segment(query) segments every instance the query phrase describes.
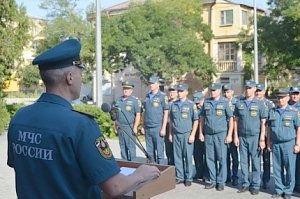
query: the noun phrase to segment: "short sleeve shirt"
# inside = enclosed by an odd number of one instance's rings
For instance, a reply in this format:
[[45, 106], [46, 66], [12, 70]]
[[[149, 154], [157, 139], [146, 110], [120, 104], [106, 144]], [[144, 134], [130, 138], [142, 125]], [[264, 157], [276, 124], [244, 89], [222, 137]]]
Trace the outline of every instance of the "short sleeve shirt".
[[204, 102], [204, 104], [202, 114], [205, 118], [204, 129], [205, 134], [216, 134], [221, 133], [225, 131], [226, 133], [227, 129], [228, 123], [229, 118], [233, 117], [233, 112], [231, 109], [227, 100], [221, 97], [218, 101], [214, 101], [211, 97]]
[[48, 93], [44, 93], [34, 104], [23, 108], [18, 111], [10, 123], [8, 131], [8, 159], [7, 164], [15, 169], [16, 175], [16, 189], [18, 198], [29, 198], [33, 199], [44, 198], [73, 198], [80, 199], [88, 198], [88, 193], [92, 188], [119, 173], [120, 169], [115, 160], [110, 149], [97, 124], [94, 119], [84, 114], [73, 111], [70, 103], [60, 96]]
[[188, 133], [192, 131], [194, 121], [199, 119], [198, 110], [195, 103], [187, 99], [188, 100], [183, 101], [183, 102], [179, 100], [176, 101], [172, 104], [170, 114], [170, 118], [172, 123], [173, 129], [175, 133]]
[[271, 138], [274, 143], [283, 142], [285, 142], [296, 139], [296, 130], [300, 125], [300, 112], [296, 109], [290, 106], [287, 106], [284, 110], [280, 110], [279, 108], [272, 109], [270, 112], [268, 120], [268, 124], [271, 129]]
[[169, 110], [169, 107], [168, 98], [164, 92], [158, 91], [158, 93], [157, 93], [152, 96], [151, 95], [153, 94], [148, 93], [145, 98], [143, 102], [144, 116], [144, 123], [146, 128], [151, 127], [156, 127], [162, 125], [164, 110]]
[[126, 99], [122, 97], [117, 100], [116, 105], [117, 107], [121, 109], [120, 111], [119, 109], [117, 116], [117, 120], [120, 125], [131, 125], [131, 127], [134, 123], [136, 114], [141, 112], [141, 102], [136, 98], [132, 96], [127, 97]]
[[238, 130], [239, 136], [244, 137], [250, 136], [259, 135], [260, 131], [261, 124], [261, 120], [267, 118], [267, 115], [265, 105], [260, 101], [256, 98], [253, 98], [252, 101], [247, 101], [244, 97], [237, 101], [235, 109], [234, 116], [238, 118]]

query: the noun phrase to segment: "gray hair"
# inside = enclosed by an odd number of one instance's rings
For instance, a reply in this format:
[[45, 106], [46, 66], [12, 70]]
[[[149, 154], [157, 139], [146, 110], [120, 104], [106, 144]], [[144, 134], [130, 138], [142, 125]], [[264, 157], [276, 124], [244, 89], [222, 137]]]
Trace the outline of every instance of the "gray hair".
[[66, 73], [71, 72], [74, 70], [74, 66], [70, 66], [70, 67], [61, 68], [57, 69], [41, 70], [40, 69], [40, 74], [41, 78], [43, 81], [46, 87], [53, 87], [58, 85], [64, 78]]

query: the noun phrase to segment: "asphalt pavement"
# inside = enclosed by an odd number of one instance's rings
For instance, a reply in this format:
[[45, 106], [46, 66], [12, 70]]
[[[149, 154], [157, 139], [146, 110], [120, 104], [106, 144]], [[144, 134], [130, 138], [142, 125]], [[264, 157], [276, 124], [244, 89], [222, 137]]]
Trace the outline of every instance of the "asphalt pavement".
[[[257, 195], [251, 195], [250, 192], [241, 193], [237, 193], [238, 187], [232, 187], [231, 185], [225, 186], [225, 191], [217, 191], [214, 189], [208, 190], [204, 189], [204, 183], [200, 181], [194, 181], [191, 187], [186, 187], [182, 184], [176, 185], [176, 188], [162, 194], [153, 197], [153, 199], [185, 199], [183, 198], [191, 199], [198, 198], [221, 199], [250, 199], [248, 198], [262, 199], [271, 198], [274, 188], [274, 181], [272, 176], [269, 185], [269, 189], [265, 190], [261, 189], [260, 193]], [[0, 137], [0, 199], [16, 199], [14, 173], [13, 169], [7, 166], [7, 143], [6, 134], [2, 134]], [[116, 158], [120, 158], [120, 152], [118, 142], [118, 140], [108, 140], [110, 146]], [[137, 148], [138, 161], [145, 162], [144, 154]], [[293, 196], [293, 198], [300, 198], [300, 194], [298, 194]], [[144, 142], [141, 143], [145, 146]]]

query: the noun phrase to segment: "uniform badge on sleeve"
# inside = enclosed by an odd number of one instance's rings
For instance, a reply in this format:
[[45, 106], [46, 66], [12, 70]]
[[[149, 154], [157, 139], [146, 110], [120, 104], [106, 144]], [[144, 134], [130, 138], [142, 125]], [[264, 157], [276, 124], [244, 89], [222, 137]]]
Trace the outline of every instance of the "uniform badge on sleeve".
[[112, 157], [112, 152], [106, 140], [103, 136], [96, 138], [95, 144], [98, 150], [102, 156], [106, 159], [111, 159]]

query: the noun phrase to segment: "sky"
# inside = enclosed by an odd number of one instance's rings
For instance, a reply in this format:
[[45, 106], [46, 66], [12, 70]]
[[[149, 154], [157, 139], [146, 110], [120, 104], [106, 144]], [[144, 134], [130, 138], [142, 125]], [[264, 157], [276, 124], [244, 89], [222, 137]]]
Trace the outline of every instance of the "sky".
[[[16, 0], [16, 1], [18, 5], [22, 4], [25, 5], [26, 8], [29, 15], [32, 16], [36, 17], [40, 17], [44, 18], [46, 14], [44, 10], [40, 9], [38, 5], [40, 4], [41, 0]], [[100, 0], [102, 9], [105, 8], [109, 7], [113, 5], [127, 1], [128, 0]], [[95, 4], [96, 0], [78, 0], [78, 9], [79, 7], [83, 14], [87, 6], [94, 2]], [[256, 0], [257, 6], [258, 8], [267, 9], [267, 3], [266, 5], [267, 0]], [[231, 0], [231, 1], [239, 3], [241, 3], [249, 5], [253, 5], [253, 0]]]
[[[27, 12], [30, 16], [39, 17], [45, 17], [46, 14], [44, 10], [39, 8], [39, 3], [40, 5], [41, 0], [16, 0], [17, 4], [19, 5], [23, 4], [26, 8]], [[101, 9], [106, 8], [119, 3], [125, 2], [127, 0], [100, 0], [101, 4]], [[77, 1], [78, 7], [84, 13], [85, 10], [87, 6], [91, 4], [96, 2], [96, 0], [79, 0]]]

